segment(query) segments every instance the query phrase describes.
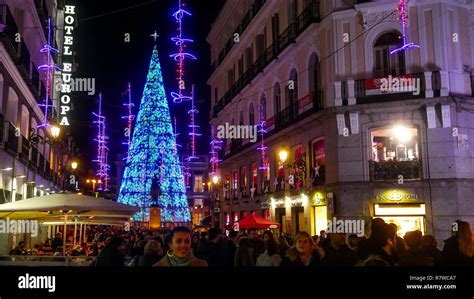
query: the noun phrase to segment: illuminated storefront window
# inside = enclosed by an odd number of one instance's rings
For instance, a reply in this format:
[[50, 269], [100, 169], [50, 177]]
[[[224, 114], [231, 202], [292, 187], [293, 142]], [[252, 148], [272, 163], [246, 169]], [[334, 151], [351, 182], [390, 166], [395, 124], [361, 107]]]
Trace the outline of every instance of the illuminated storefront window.
[[400, 126], [398, 126], [391, 128], [378, 130], [372, 132], [372, 161], [387, 161], [391, 160], [398, 161], [411, 161], [419, 158], [419, 150], [417, 129]]
[[325, 183], [325, 139], [318, 139], [312, 143], [312, 158], [310, 174], [311, 176], [313, 186], [318, 186], [326, 184]]

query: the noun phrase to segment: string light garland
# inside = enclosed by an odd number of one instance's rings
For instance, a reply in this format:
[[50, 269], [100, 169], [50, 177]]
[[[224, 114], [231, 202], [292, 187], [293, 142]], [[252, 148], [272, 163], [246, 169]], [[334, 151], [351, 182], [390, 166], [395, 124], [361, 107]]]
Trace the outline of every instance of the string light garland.
[[37, 106], [44, 107], [44, 116], [43, 121], [37, 128], [47, 127], [51, 126], [49, 122], [49, 108], [54, 106], [50, 104], [51, 76], [51, 72], [58, 71], [62, 70], [57, 66], [55, 66], [52, 57], [53, 54], [58, 54], [59, 50], [51, 46], [51, 18], [48, 18], [48, 43], [41, 48], [40, 52], [46, 55], [46, 63], [38, 67], [38, 70], [45, 72], [46, 80], [45, 95], [44, 104], [40, 104]]
[[176, 142], [165, 91], [157, 47], [154, 46], [146, 82], [138, 113], [132, 138], [129, 157], [127, 161], [118, 197], [118, 202], [141, 207], [141, 211], [134, 216], [136, 220], [149, 219], [149, 208], [153, 203], [151, 196], [152, 182], [159, 179], [161, 193], [158, 197], [158, 204], [161, 208], [161, 221], [179, 223], [190, 222], [191, 218], [186, 195], [181, 165], [178, 156], [174, 154], [176, 149]]
[[221, 140], [216, 139], [214, 127], [213, 125], [211, 128], [211, 139], [212, 139], [210, 143], [210, 152], [209, 152], [211, 157], [210, 159], [211, 171], [210, 176], [218, 176], [218, 170], [219, 162], [221, 162], [220, 158], [219, 160], [218, 152], [222, 149], [222, 145], [223, 141]]
[[126, 142], [121, 143], [124, 145], [127, 145], [127, 154], [124, 160], [128, 160], [130, 152], [131, 140], [132, 129], [132, 125], [135, 115], [132, 114], [132, 107], [136, 106], [134, 105], [133, 101], [132, 103], [131, 88], [131, 84], [129, 81], [127, 91], [128, 97], [128, 101], [125, 103], [123, 103], [123, 106], [127, 107], [127, 110], [128, 114], [124, 116], [122, 116], [122, 119], [127, 119], [127, 124], [125, 138], [126, 136]]
[[185, 71], [185, 59], [197, 60], [196, 56], [186, 51], [187, 45], [195, 42], [191, 39], [183, 37], [183, 21], [184, 17], [193, 15], [191, 13], [184, 9], [185, 5], [181, 0], [178, 0], [178, 10], [172, 14], [175, 19], [178, 25], [176, 37], [170, 38], [178, 48], [178, 52], [171, 54], [170, 57], [174, 59], [177, 64], [176, 77], [177, 82], [178, 80], [178, 88], [177, 92], [171, 92], [171, 96], [174, 103], [180, 103], [184, 101], [192, 101], [192, 95], [186, 94], [185, 91], [186, 88], [184, 79]]
[[186, 161], [191, 161], [198, 158], [196, 155], [196, 137], [203, 135], [199, 133], [196, 131], [200, 128], [199, 127], [195, 122], [195, 114], [199, 113], [199, 112], [194, 103], [195, 103], [195, 93], [194, 84], [192, 87], [192, 94], [191, 109], [187, 112], [190, 117], [190, 125], [188, 125], [189, 130], [191, 131], [187, 134], [191, 137], [190, 143], [191, 149], [191, 155], [187, 157]]
[[408, 0], [400, 0], [399, 5], [397, 9], [400, 15], [399, 20], [401, 21], [402, 27], [402, 32], [403, 46], [394, 50], [390, 52], [391, 55], [395, 54], [401, 51], [403, 51], [415, 48], [420, 48], [420, 46], [415, 44], [412, 42], [408, 42], [407, 40], [406, 31], [408, 18], [407, 9], [407, 4]]
[[97, 125], [98, 132], [96, 140], [94, 139], [97, 143], [97, 149], [98, 151], [97, 158], [92, 161], [98, 163], [98, 170], [96, 174], [99, 179], [98, 186], [97, 190], [109, 191], [108, 186], [109, 177], [108, 172], [110, 170], [110, 166], [108, 163], [108, 155], [109, 149], [107, 145], [109, 137], [105, 134], [106, 121], [106, 117], [102, 115], [102, 93], [99, 93], [99, 104], [98, 113], [93, 112], [93, 115], [98, 119], [93, 123]]

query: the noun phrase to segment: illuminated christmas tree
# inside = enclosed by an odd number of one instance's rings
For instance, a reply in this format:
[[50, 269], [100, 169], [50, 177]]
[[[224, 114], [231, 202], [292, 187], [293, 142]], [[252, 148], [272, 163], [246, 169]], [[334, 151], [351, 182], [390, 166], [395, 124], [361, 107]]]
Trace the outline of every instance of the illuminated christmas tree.
[[[149, 207], [158, 204], [161, 208], [161, 222], [183, 223], [191, 221], [190, 212], [186, 198], [180, 162], [175, 152], [176, 143], [163, 81], [162, 73], [157, 50], [155, 45], [150, 64], [149, 71], [134, 129], [129, 155], [120, 189], [118, 201], [122, 203], [133, 205], [142, 208], [134, 219], [148, 221]], [[158, 203], [152, 199], [157, 198]]]

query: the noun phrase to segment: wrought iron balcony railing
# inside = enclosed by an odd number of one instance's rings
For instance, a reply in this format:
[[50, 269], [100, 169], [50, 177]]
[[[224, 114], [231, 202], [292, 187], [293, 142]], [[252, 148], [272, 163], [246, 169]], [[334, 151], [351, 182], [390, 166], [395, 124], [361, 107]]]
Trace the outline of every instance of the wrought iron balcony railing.
[[369, 161], [370, 173], [370, 177], [371, 181], [388, 181], [399, 180], [401, 175], [404, 180], [415, 180], [422, 179], [422, 171], [421, 160], [415, 159], [416, 160], [402, 161], [389, 160], [387, 161]]

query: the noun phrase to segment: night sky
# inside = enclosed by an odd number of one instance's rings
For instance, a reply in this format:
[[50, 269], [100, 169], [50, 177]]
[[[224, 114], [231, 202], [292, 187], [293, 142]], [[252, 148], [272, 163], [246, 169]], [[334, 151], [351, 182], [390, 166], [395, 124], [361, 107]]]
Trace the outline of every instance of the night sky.
[[[117, 155], [125, 152], [126, 146], [121, 144], [125, 139], [122, 132], [126, 126], [126, 120], [122, 120], [121, 116], [126, 114], [126, 107], [121, 104], [127, 100], [126, 90], [128, 81], [132, 83], [132, 97], [135, 104], [135, 114], [137, 114], [147, 74], [154, 41], [150, 35], [156, 30], [160, 36], [157, 42], [167, 95], [177, 86], [174, 77], [176, 65], [169, 55], [177, 50], [170, 38], [176, 34], [177, 26], [172, 14], [177, 8], [178, 0], [160, 0], [150, 1], [142, 0], [102, 1], [76, 1], [76, 11], [79, 21], [75, 31], [76, 62], [77, 68], [75, 76], [82, 78], [96, 78], [96, 95], [89, 96], [85, 93], [77, 94], [74, 99], [74, 111], [71, 118], [71, 132], [81, 152], [80, 161], [89, 164], [82, 167], [91, 170], [94, 166], [91, 161], [96, 155], [97, 147], [93, 140], [97, 133], [96, 127], [92, 124], [93, 118], [92, 112], [98, 109], [98, 93], [103, 92], [103, 112], [107, 118], [107, 132], [110, 137], [109, 144], [109, 163], [112, 167], [111, 175], [115, 177], [115, 167], [113, 162], [117, 159]], [[190, 45], [189, 50], [198, 57], [197, 61], [187, 60], [186, 71], [186, 84], [196, 84], [196, 101], [200, 113], [197, 120], [203, 134], [198, 143], [198, 153], [204, 154], [208, 153], [209, 131], [210, 87], [205, 83], [210, 74], [210, 47], [205, 39], [215, 18], [225, 0], [188, 0], [189, 9], [193, 16], [184, 19], [183, 30], [186, 37], [194, 39], [195, 43]], [[187, 110], [191, 107], [189, 103], [176, 104], [169, 102], [172, 117], [177, 117], [180, 134], [178, 141], [184, 148], [188, 139], [183, 137], [187, 134], [182, 132], [188, 124]], [[125, 33], [130, 33], [130, 43], [125, 42]]]

